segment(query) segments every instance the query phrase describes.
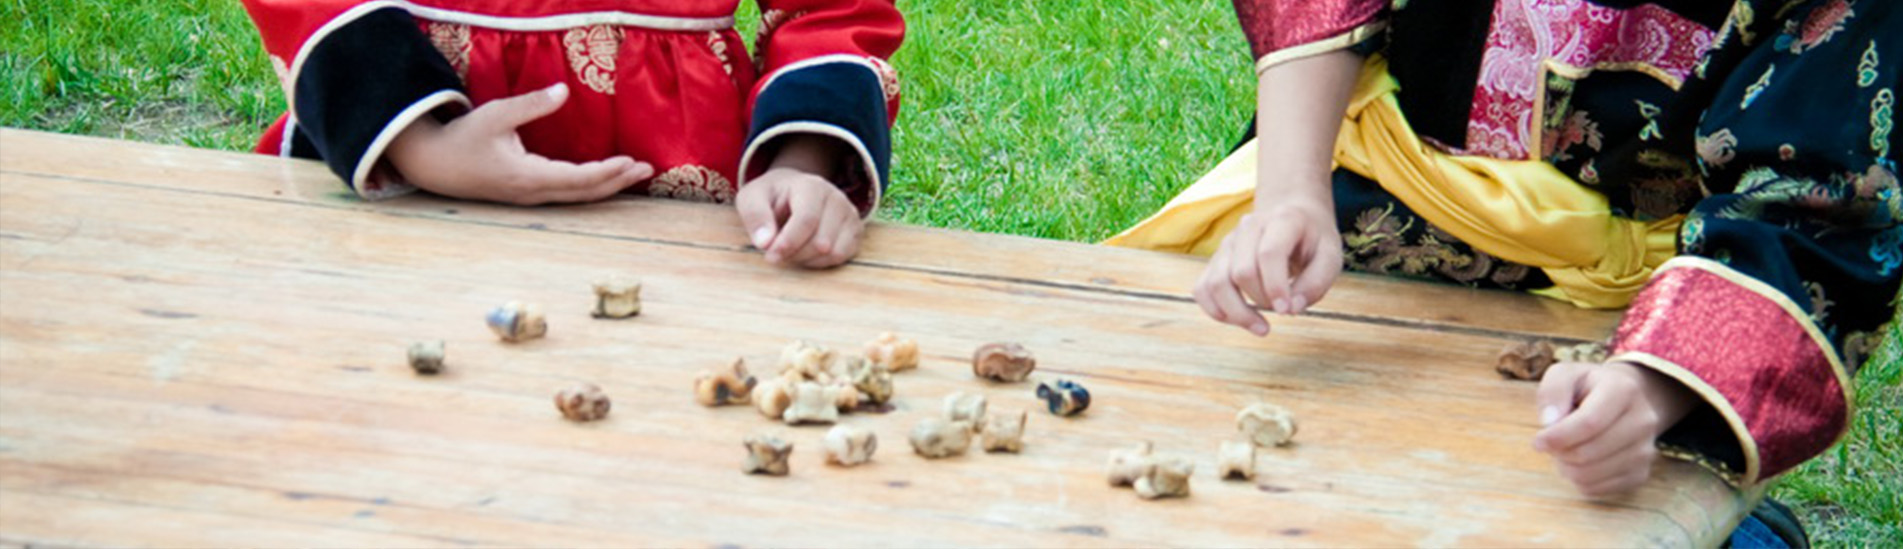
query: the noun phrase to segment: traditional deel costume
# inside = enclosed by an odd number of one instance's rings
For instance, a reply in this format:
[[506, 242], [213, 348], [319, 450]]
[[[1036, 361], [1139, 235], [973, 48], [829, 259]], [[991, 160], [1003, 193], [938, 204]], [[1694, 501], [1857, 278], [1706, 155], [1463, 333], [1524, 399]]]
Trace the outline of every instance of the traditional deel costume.
[[382, 156], [392, 139], [411, 122], [427, 115], [446, 122], [482, 103], [566, 83], [572, 92], [561, 110], [518, 129], [527, 151], [558, 160], [585, 162], [622, 154], [654, 165], [656, 175], [630, 192], [703, 201], [729, 202], [740, 183], [767, 170], [783, 135], [813, 132], [847, 143], [842, 188], [863, 214], [871, 213], [889, 176], [890, 124], [898, 110], [899, 82], [886, 60], [901, 43], [905, 23], [890, 0], [758, 0], [763, 14], [753, 56], [733, 27], [737, 0], [453, 1], [245, 0], [291, 107], [260, 141], [258, 152], [321, 159], [359, 195], [373, 199], [414, 191]]
[[[1591, 2], [1580, 0], [1236, 0], [1236, 8], [1262, 70], [1304, 56], [1350, 48], [1368, 54], [1336, 144], [1335, 202], [1348, 268], [1438, 279], [1476, 286], [1521, 288], [1586, 307], [1629, 307], [1611, 340], [1612, 359], [1640, 363], [1684, 383], [1705, 403], [1660, 438], [1668, 455], [1700, 461], [1737, 485], [1752, 485], [1789, 470], [1842, 438], [1851, 417], [1851, 374], [1880, 342], [1882, 324], [1894, 316], [1903, 262], [1903, 197], [1897, 182], [1896, 98], [1903, 55], [1903, 3], [1886, 0]], [[1153, 216], [1109, 241], [1116, 245], [1209, 255], [1252, 207], [1257, 143], [1249, 142]]]

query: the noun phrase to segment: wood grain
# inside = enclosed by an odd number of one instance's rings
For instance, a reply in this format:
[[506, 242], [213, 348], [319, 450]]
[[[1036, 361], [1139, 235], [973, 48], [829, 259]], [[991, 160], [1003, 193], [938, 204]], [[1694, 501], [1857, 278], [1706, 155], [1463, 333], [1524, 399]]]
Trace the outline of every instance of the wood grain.
[[[0, 542], [146, 546], [441, 545], [631, 546], [938, 545], [1032, 546], [1713, 545], [1753, 501], [1692, 466], [1663, 461], [1644, 490], [1614, 503], [1582, 501], [1530, 447], [1533, 385], [1499, 379], [1490, 362], [1505, 341], [1520, 337], [1594, 338], [1610, 327], [1605, 314], [1557, 307], [1531, 297], [1357, 277], [1343, 281], [1321, 314], [1277, 320], [1274, 336], [1261, 339], [1208, 322], [1178, 287], [1199, 268], [1191, 258], [1045, 241], [879, 224], [855, 264], [822, 273], [773, 268], [744, 246], [728, 208], [642, 199], [531, 210], [415, 197], [368, 204], [341, 195], [333, 177], [312, 163], [0, 129]], [[741, 356], [763, 371], [794, 338], [850, 351], [886, 329], [920, 341], [924, 367], [899, 375], [893, 411], [846, 416], [882, 438], [874, 463], [849, 470], [821, 464], [822, 429], [770, 423], [748, 407], [701, 408], [688, 389], [698, 371]], [[1033, 408], [1023, 455], [978, 454], [931, 462], [910, 454], [903, 435], [954, 390], [986, 393], [994, 410]], [[969, 374], [969, 350], [995, 340], [1020, 341], [1039, 355], [1039, 376], [1065, 375], [1089, 385], [1097, 401], [1086, 415], [1067, 420], [1039, 412], [1030, 385], [981, 382]], [[1286, 405], [1303, 421], [1296, 446], [1262, 452], [1256, 483], [1217, 481], [1213, 458], [1239, 407], [1262, 399]], [[1197, 463], [1193, 498], [1149, 503], [1103, 482], [1107, 453], [1142, 440]], [[510, 299], [539, 302], [549, 310], [550, 337], [518, 344], [499, 343], [480, 323], [485, 310]], [[609, 272], [643, 278], [644, 314], [624, 322], [590, 319], [589, 281]], [[741, 437], [780, 432], [796, 443], [791, 477], [741, 475]], [[582, 425], [561, 420], [549, 396], [575, 380], [600, 384], [616, 401], [608, 420]], [[417, 378], [402, 361], [409, 341], [447, 340], [448, 374]]]

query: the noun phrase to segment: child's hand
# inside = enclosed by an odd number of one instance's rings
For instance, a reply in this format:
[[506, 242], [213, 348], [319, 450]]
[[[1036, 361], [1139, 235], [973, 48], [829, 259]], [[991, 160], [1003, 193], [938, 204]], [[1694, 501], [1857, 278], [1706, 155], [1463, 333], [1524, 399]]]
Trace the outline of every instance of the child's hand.
[[445, 125], [426, 115], [414, 122], [391, 142], [386, 155], [408, 183], [445, 196], [526, 205], [559, 202], [584, 202], [605, 199], [653, 175], [653, 166], [622, 155], [582, 164], [554, 160], [527, 152], [515, 129], [558, 110], [569, 95], [565, 84], [486, 103]]
[[764, 251], [766, 259], [772, 263], [789, 263], [809, 268], [825, 268], [842, 264], [856, 255], [864, 226], [858, 210], [843, 192], [826, 179], [795, 168], [777, 166], [750, 182], [739, 191], [735, 201], [742, 223], [755, 246]]
[[1695, 398], [1682, 384], [1650, 369], [1630, 362], [1588, 363], [1564, 362], [1553, 365], [1544, 375], [1536, 396], [1543, 428], [1533, 439], [1534, 448], [1555, 458], [1560, 474], [1588, 497], [1605, 498], [1633, 490], [1649, 479], [1652, 464], [1657, 454], [1655, 438], [1689, 412]]
[[1320, 301], [1341, 271], [1343, 262], [1341, 238], [1330, 206], [1284, 204], [1245, 215], [1212, 257], [1194, 291], [1195, 300], [1212, 319], [1246, 329], [1260, 337], [1269, 333], [1269, 323], [1250, 303], [1284, 314], [1300, 314], [1310, 305]]

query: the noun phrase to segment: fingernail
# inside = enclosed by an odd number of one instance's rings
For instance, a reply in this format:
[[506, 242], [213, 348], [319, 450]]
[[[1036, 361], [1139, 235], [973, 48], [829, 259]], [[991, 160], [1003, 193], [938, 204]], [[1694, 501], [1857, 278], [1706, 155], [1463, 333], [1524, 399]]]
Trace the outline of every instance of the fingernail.
[[1297, 295], [1293, 300], [1293, 312], [1298, 315], [1304, 313], [1308, 304], [1306, 300], [1305, 296]]
[[568, 86], [564, 83], [559, 83], [546, 89], [549, 97], [556, 100], [562, 100], [568, 93]]
[[1265, 336], [1269, 333], [1269, 326], [1265, 323], [1259, 323], [1252, 327], [1251, 331], [1258, 337]]
[[751, 237], [753, 244], [756, 248], [760, 248], [764, 249], [770, 241], [774, 231], [768, 227], [762, 227], [753, 232]]
[[1272, 309], [1279, 314], [1287, 314], [1289, 310], [1289, 304], [1286, 298], [1278, 298], [1273, 300]]
[[1543, 426], [1550, 426], [1559, 420], [1561, 416], [1560, 410], [1557, 407], [1549, 406], [1542, 409], [1541, 414], [1541, 421]]

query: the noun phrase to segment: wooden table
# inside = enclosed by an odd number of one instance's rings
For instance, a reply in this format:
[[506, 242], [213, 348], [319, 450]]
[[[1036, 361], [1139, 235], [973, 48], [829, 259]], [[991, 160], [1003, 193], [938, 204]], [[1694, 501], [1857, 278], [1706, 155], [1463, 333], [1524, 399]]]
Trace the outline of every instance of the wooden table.
[[[730, 207], [630, 198], [585, 206], [518, 208], [416, 196], [366, 204], [314, 162], [0, 129], [0, 543], [183, 546], [919, 546], [1356, 546], [1713, 545], [1754, 500], [1690, 465], [1663, 462], [1642, 492], [1613, 503], [1582, 500], [1531, 447], [1534, 384], [1500, 379], [1491, 364], [1505, 342], [1518, 338], [1596, 339], [1608, 333], [1617, 317], [1518, 295], [1348, 275], [1310, 316], [1277, 320], [1265, 339], [1206, 320], [1185, 292], [1202, 266], [1196, 258], [1023, 238], [875, 224], [861, 257], [843, 268], [817, 273], [769, 266], [746, 244]], [[770, 423], [750, 407], [704, 408], [690, 399], [695, 374], [741, 355], [762, 369], [794, 338], [851, 351], [886, 329], [917, 339], [924, 367], [898, 375], [895, 411], [846, 416], [882, 439], [874, 463], [851, 469], [823, 465], [818, 443], [825, 429]], [[994, 411], [1032, 408], [1025, 451], [927, 461], [909, 452], [904, 435], [958, 390], [983, 392]], [[1064, 375], [1088, 385], [1097, 401], [1084, 416], [1065, 420], [1042, 412], [1029, 384], [988, 384], [970, 375], [969, 353], [982, 342], [1019, 340], [1039, 356], [1038, 375]], [[1220, 440], [1235, 439], [1234, 412], [1258, 400], [1284, 404], [1302, 421], [1293, 447], [1261, 451], [1256, 482], [1217, 480], [1214, 454]], [[1143, 440], [1197, 463], [1192, 498], [1148, 502], [1103, 480], [1108, 453]], [[486, 310], [511, 299], [539, 302], [549, 310], [550, 336], [518, 345], [499, 342], [482, 324]], [[620, 272], [644, 279], [644, 313], [625, 322], [590, 319], [592, 279]], [[583, 425], [562, 420], [549, 401], [556, 390], [577, 380], [600, 384], [615, 400], [609, 419]], [[796, 444], [789, 478], [742, 475], [742, 437], [782, 432]], [[438, 378], [414, 376], [403, 358], [409, 342], [446, 339], [451, 370]]]

